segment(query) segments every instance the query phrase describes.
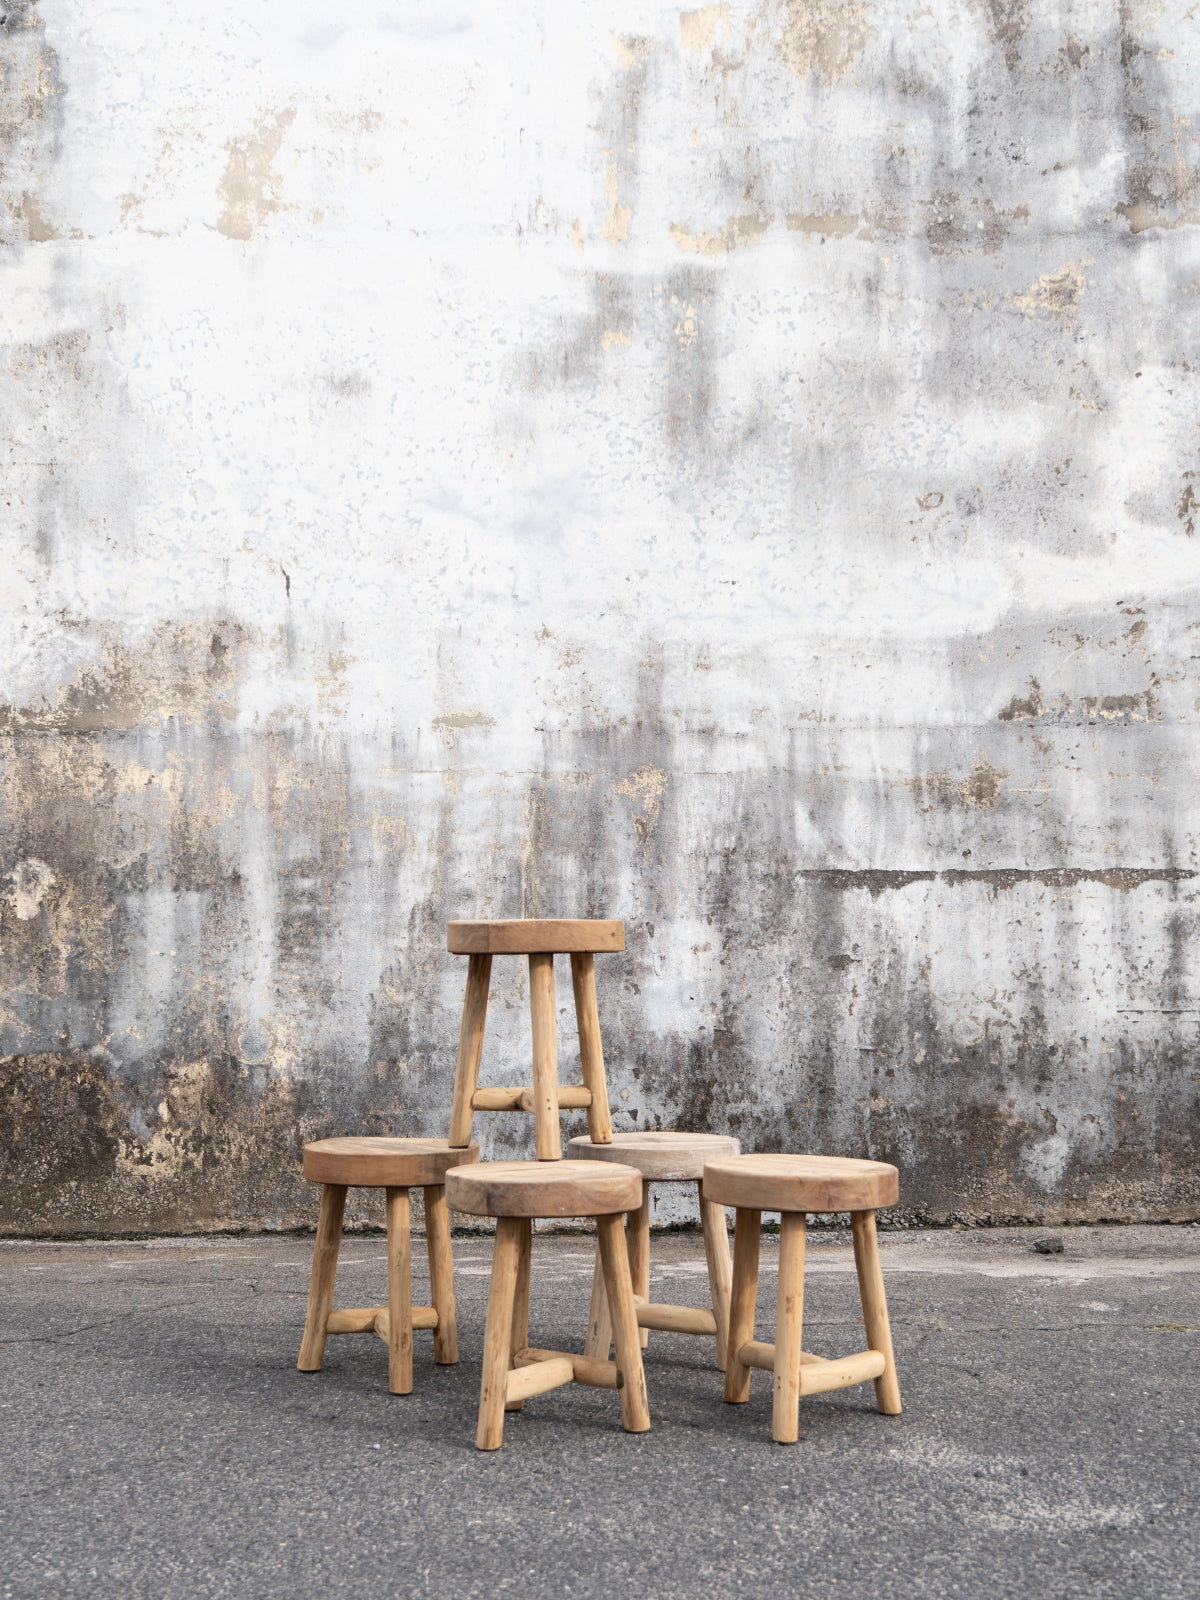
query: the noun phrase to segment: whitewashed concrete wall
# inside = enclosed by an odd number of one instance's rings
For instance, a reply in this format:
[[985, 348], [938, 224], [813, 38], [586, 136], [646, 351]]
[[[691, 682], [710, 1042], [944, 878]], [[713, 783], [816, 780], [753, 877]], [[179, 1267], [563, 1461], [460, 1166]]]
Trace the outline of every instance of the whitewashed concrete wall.
[[[448, 916], [623, 915], [630, 951], [601, 963], [601, 1006], [620, 1125], [734, 1128], [748, 1146], [868, 1153], [899, 1162], [908, 1213], [976, 1218], [1198, 1215], [1197, 733], [1200, 647], [1200, 41], [1185, 1], [810, 0], [705, 6], [462, 3], [0, 0], [0, 442], [3, 448], [2, 818], [0, 1219], [9, 1230], [288, 1224], [312, 1215], [295, 1156], [303, 1137], [344, 1130], [444, 1131], [463, 971], [443, 950]], [[525, 990], [517, 962], [498, 969], [485, 1073], [510, 1082], [529, 1050]], [[522, 1122], [480, 1119], [489, 1153], [527, 1149]]]

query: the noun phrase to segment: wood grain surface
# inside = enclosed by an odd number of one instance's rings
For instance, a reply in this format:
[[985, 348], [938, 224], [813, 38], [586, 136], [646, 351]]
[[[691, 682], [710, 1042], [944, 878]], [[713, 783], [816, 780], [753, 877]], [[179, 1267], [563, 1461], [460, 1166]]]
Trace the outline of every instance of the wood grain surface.
[[616, 1162], [636, 1167], [646, 1181], [697, 1181], [702, 1178], [705, 1162], [739, 1155], [739, 1141], [731, 1136], [660, 1131], [615, 1132], [608, 1143], [597, 1143], [588, 1135], [576, 1136], [568, 1141], [569, 1154], [574, 1158]]
[[544, 919], [516, 919], [483, 921], [451, 921], [447, 927], [447, 948], [450, 953], [464, 954], [599, 953], [624, 951], [625, 945], [624, 923], [617, 920]]
[[451, 1210], [498, 1217], [561, 1217], [594, 1216], [636, 1210], [641, 1202], [642, 1176], [631, 1167], [572, 1160], [555, 1162], [489, 1162], [451, 1169], [446, 1175], [447, 1202]]
[[347, 1136], [311, 1142], [303, 1148], [303, 1175], [308, 1181], [345, 1186], [374, 1187], [422, 1187], [442, 1184], [447, 1169], [479, 1161], [478, 1145], [454, 1147], [445, 1139], [397, 1138], [363, 1136]]
[[897, 1203], [899, 1171], [889, 1164], [865, 1160], [796, 1154], [753, 1154], [707, 1162], [702, 1176], [706, 1198], [724, 1205], [779, 1212], [847, 1212], [873, 1210]]

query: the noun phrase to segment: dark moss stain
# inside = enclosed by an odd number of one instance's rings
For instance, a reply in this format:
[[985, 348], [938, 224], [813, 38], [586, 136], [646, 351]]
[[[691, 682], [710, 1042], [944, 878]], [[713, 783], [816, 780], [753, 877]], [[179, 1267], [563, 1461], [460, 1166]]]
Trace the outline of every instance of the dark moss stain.
[[36, 243], [59, 235], [44, 214], [39, 196], [20, 188], [21, 180], [29, 184], [31, 173], [48, 171], [55, 160], [63, 119], [62, 98], [67, 89], [62, 80], [58, 55], [45, 38], [45, 25], [34, 0], [6, 0], [0, 7], [0, 157], [0, 198], [7, 216], [0, 216], [0, 244], [12, 244], [22, 237]]
[[1125, 892], [1153, 883], [1173, 884], [1191, 880], [1200, 875], [1190, 869], [1121, 867], [1104, 869], [1067, 868], [1027, 869], [948, 869], [940, 871], [913, 871], [882, 869], [799, 869], [797, 878], [839, 891], [866, 890], [874, 898], [884, 893], [901, 890], [913, 883], [941, 881], [955, 887], [979, 883], [993, 889], [1010, 889], [1023, 884], [1036, 884], [1053, 888], [1072, 888], [1082, 884], [1094, 883]]
[[1029, 679], [1030, 694], [1025, 697], [1014, 696], [1006, 707], [998, 711], [998, 719], [1004, 723], [1037, 718], [1042, 714], [1042, 703], [1039, 685], [1037, 679]]
[[[1024, 697], [1015, 696], [996, 714], [999, 721], [1009, 723], [1036, 721], [1047, 723], [1103, 724], [1161, 720], [1158, 707], [1157, 678], [1152, 674], [1152, 686], [1137, 692], [1120, 694], [1062, 695], [1049, 705], [1043, 700], [1037, 679], [1030, 679], [1030, 694]], [[1125, 636], [1131, 647], [1138, 647], [1146, 630], [1144, 623], [1134, 625]]]
[[1124, 109], [1130, 148], [1125, 171], [1126, 199], [1115, 207], [1115, 214], [1124, 220], [1132, 237], [1154, 229], [1189, 225], [1196, 220], [1200, 178], [1191, 145], [1176, 114], [1175, 85], [1158, 60], [1158, 48], [1139, 39], [1133, 30], [1137, 20], [1136, 7], [1121, 7], [1120, 64]]
[[1186, 480], [1178, 504], [1176, 514], [1188, 538], [1194, 536], [1196, 513], [1200, 506], [1191, 480], [1196, 474], [1189, 473], [1184, 475]]
[[240, 623], [222, 621], [205, 625], [160, 623], [145, 641], [133, 643], [101, 634], [98, 661], [78, 671], [75, 681], [59, 688], [53, 703], [42, 696], [23, 706], [0, 705], [0, 731], [86, 735], [134, 730], [174, 716], [201, 723], [214, 714], [223, 720], [235, 718], [239, 657], [252, 646], [253, 636]]
[[900, 890], [914, 883], [926, 883], [936, 881], [938, 872], [930, 870], [805, 868], [798, 870], [796, 875], [800, 880], [840, 892], [864, 889], [874, 898], [883, 893]]
[[991, 22], [990, 38], [1003, 49], [1007, 68], [1012, 73], [1021, 67], [1021, 42], [1028, 27], [1028, 0], [986, 0], [987, 9]]
[[307, 1216], [312, 1208], [299, 1169], [300, 1144], [321, 1121], [307, 1119], [308, 1094], [305, 1085], [277, 1083], [256, 1087], [252, 1071], [227, 1057], [208, 1061], [146, 1063], [140, 1077], [112, 1078], [101, 1052], [78, 1050], [0, 1058], [0, 1228], [9, 1233], [171, 1231], [243, 1224], [246, 1217]]

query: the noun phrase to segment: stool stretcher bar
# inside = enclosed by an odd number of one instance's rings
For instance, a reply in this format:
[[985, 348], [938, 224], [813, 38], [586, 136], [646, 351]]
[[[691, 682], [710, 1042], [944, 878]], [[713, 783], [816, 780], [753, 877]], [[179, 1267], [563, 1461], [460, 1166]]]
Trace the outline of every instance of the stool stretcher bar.
[[596, 1359], [571, 1353], [530, 1347], [513, 1353], [514, 1368], [526, 1369], [538, 1363], [549, 1363], [564, 1359], [572, 1364], [571, 1376], [560, 1378], [557, 1382], [547, 1384], [547, 1389], [572, 1380], [586, 1386], [619, 1389], [623, 1387], [622, 1375], [615, 1362]]
[[651, 1303], [635, 1294], [635, 1307], [639, 1328], [715, 1336], [717, 1332], [717, 1320], [713, 1311], [702, 1308], [695, 1308], [662, 1303]]
[[[530, 1114], [535, 1110], [535, 1090], [529, 1087], [487, 1087], [474, 1090], [471, 1100], [472, 1110], [492, 1112], [520, 1111]], [[557, 1092], [559, 1109], [585, 1109], [591, 1107], [593, 1100], [592, 1091], [581, 1085], [559, 1085]]]
[[[803, 1351], [800, 1356], [800, 1395], [804, 1397], [855, 1385], [878, 1378], [883, 1373], [886, 1363], [883, 1353], [871, 1350], [840, 1358], [826, 1359]], [[738, 1358], [743, 1366], [774, 1373], [776, 1362], [776, 1348], [774, 1344], [760, 1341], [749, 1341], [740, 1347]]]
[[[330, 1335], [361, 1333], [374, 1331], [387, 1341], [389, 1334], [389, 1313], [386, 1307], [341, 1309], [331, 1311], [326, 1323], [325, 1332]], [[438, 1313], [434, 1307], [412, 1306], [411, 1312], [413, 1330], [437, 1330], [439, 1323]]]

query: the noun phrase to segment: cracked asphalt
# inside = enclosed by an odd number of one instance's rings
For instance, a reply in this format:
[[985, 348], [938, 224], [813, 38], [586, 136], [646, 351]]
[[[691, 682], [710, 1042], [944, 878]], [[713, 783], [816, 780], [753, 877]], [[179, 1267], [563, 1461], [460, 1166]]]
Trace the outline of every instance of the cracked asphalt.
[[[507, 1420], [504, 1449], [484, 1456], [472, 1448], [491, 1240], [474, 1235], [455, 1239], [461, 1364], [436, 1369], [428, 1333], [418, 1333], [413, 1395], [387, 1395], [385, 1346], [371, 1334], [330, 1339], [322, 1374], [295, 1371], [312, 1240], [285, 1236], [0, 1245], [0, 1597], [413, 1596], [811, 1596], [1181, 1596], [1200, 1596], [1200, 1226], [1064, 1229], [1062, 1255], [1034, 1254], [1035, 1230], [899, 1233], [881, 1237], [905, 1414], [879, 1417], [868, 1386], [802, 1401], [799, 1444], [783, 1448], [770, 1441], [770, 1376], [756, 1372], [748, 1406], [726, 1407], [708, 1340], [654, 1333], [646, 1357], [653, 1431], [624, 1435], [615, 1394], [572, 1386], [532, 1400]], [[546, 1234], [535, 1238], [531, 1343], [580, 1349], [591, 1278], [591, 1239]], [[826, 1355], [863, 1346], [848, 1234], [810, 1232], [805, 1346]], [[654, 1237], [652, 1297], [699, 1306], [706, 1296], [702, 1240], [687, 1232]], [[384, 1240], [361, 1234], [344, 1241], [337, 1304], [383, 1302]], [[770, 1338], [776, 1252], [764, 1237], [759, 1334]], [[428, 1300], [420, 1245], [414, 1298]]]

